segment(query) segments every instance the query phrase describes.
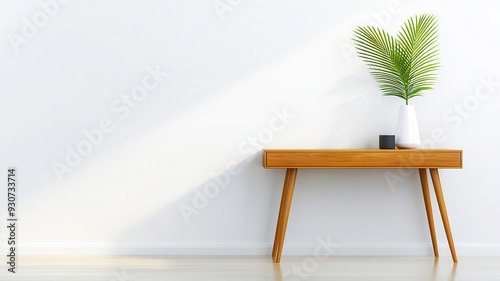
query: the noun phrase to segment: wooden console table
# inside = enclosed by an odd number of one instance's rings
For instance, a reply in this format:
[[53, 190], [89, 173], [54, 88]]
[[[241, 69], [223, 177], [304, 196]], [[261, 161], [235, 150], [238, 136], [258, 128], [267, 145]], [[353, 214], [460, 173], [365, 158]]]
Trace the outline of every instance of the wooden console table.
[[437, 200], [453, 261], [458, 262], [456, 254], [438, 171], [438, 168], [462, 168], [462, 150], [444, 150], [440, 149], [426, 150], [420, 149], [396, 150], [363, 149], [359, 150], [347, 149], [285, 150], [266, 149], [263, 153], [263, 167], [268, 168], [286, 168], [286, 173], [277, 224], [272, 254], [276, 264], [280, 262], [297, 173], [298, 168], [331, 169], [359, 169], [373, 168], [382, 169], [419, 169], [422, 190], [434, 253], [435, 257], [439, 256], [427, 175], [427, 169], [429, 169]]

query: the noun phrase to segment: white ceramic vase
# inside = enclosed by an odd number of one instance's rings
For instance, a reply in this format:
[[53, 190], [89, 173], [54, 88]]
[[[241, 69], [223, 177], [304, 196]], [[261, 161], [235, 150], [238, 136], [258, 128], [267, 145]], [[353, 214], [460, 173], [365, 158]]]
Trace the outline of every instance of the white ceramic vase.
[[395, 140], [396, 147], [400, 149], [413, 149], [419, 147], [421, 143], [420, 138], [417, 120], [415, 109], [413, 105], [401, 105], [400, 107], [397, 125], [396, 129]]

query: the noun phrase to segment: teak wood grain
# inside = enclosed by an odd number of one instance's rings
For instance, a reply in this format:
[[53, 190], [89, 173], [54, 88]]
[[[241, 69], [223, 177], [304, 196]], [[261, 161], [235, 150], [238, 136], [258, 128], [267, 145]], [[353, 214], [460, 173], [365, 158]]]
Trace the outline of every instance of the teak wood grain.
[[302, 149], [293, 150], [283, 149], [265, 149], [263, 155], [263, 164], [265, 168], [462, 168], [462, 150], [456, 150], [438, 149], [428, 150], [423, 149], [391, 150], [367, 149], [318, 149], [314, 150]]

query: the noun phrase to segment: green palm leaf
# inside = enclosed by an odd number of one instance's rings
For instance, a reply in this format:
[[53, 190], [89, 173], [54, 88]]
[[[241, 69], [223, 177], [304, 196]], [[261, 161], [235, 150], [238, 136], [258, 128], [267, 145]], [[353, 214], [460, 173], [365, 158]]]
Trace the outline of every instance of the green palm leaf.
[[396, 38], [380, 28], [369, 26], [357, 27], [354, 32], [354, 40], [358, 55], [366, 62], [373, 77], [378, 83], [383, 95], [401, 97], [408, 105], [408, 100], [417, 96], [422, 96], [422, 92], [433, 88], [437, 77], [436, 72], [439, 68], [438, 56], [439, 54], [437, 42], [437, 19], [432, 15], [420, 15], [409, 19], [403, 26]]

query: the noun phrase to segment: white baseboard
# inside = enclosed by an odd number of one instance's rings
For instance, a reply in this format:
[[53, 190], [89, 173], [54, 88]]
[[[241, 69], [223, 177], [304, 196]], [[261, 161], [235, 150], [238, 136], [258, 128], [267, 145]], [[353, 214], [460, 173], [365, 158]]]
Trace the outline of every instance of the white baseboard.
[[[273, 245], [152, 245], [86, 244], [26, 244], [18, 246], [18, 255], [96, 255], [100, 256], [111, 255], [202, 255], [270, 255]], [[372, 255], [387, 256], [424, 256], [433, 255], [431, 244], [392, 245], [380, 244], [367, 245], [349, 244], [330, 244], [321, 246], [312, 244], [310, 245], [285, 245], [283, 251], [283, 255], [316, 255], [319, 251], [323, 255], [327, 254], [334, 256], [368, 256]], [[500, 256], [500, 244], [456, 244], [456, 248], [458, 256]], [[439, 244], [440, 255], [449, 257], [450, 253], [447, 244]], [[0, 250], [7, 250], [3, 246]]]

